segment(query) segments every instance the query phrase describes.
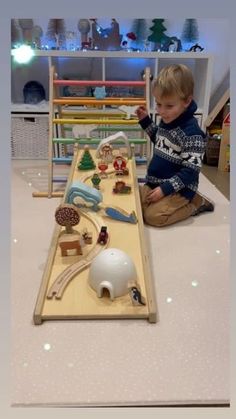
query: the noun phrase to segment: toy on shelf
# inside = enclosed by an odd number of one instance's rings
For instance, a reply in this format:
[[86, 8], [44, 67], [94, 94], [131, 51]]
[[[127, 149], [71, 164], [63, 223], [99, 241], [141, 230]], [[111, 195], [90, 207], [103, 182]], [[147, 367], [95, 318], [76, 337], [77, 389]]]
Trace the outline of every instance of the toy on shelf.
[[113, 187], [113, 192], [116, 194], [127, 194], [131, 193], [131, 186], [125, 184], [127, 183], [123, 182], [125, 181], [119, 180], [115, 183], [114, 189]]
[[111, 26], [108, 28], [102, 28], [98, 23], [96, 18], [92, 18], [94, 19], [90, 19], [92, 23], [91, 28], [92, 26], [92, 34], [93, 44], [95, 49], [104, 50], [119, 50], [122, 37], [119, 32], [119, 25], [115, 18], [112, 18], [111, 22]]

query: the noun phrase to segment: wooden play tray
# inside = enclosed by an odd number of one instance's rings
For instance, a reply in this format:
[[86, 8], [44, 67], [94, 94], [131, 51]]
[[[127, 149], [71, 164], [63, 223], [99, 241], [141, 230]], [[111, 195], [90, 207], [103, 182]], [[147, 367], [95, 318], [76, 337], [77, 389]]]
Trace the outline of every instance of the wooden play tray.
[[[149, 265], [149, 258], [146, 246], [136, 174], [136, 168], [134, 158], [128, 160], [129, 175], [125, 176], [124, 180], [132, 189], [131, 194], [117, 195], [112, 191], [117, 178], [115, 173], [110, 173], [107, 178], [101, 179], [100, 190], [103, 196], [103, 203], [118, 207], [129, 213], [135, 211], [138, 220], [136, 224], [118, 221], [107, 216], [102, 215], [99, 211], [95, 212], [90, 209], [82, 213], [80, 223], [74, 228], [79, 231], [85, 227], [92, 232], [93, 242], [83, 248], [83, 255], [62, 257], [58, 242], [62, 227], [56, 224], [52, 239], [47, 261], [38, 295], [33, 317], [34, 324], [38, 325], [47, 320], [90, 319], [146, 319], [154, 324], [157, 320], [157, 312], [154, 287], [152, 281]], [[121, 249], [131, 257], [136, 267], [138, 283], [141, 289], [141, 293], [146, 301], [146, 305], [133, 305], [129, 294], [111, 300], [107, 294], [98, 299], [96, 292], [88, 285], [89, 263], [83, 269], [71, 279], [65, 287], [60, 289], [60, 282], [57, 278], [62, 278], [66, 269], [69, 273], [79, 261], [88, 260], [90, 256], [97, 253], [97, 238], [98, 234], [97, 227], [106, 224], [109, 237], [108, 247]], [[78, 171], [77, 166], [81, 158], [83, 151], [77, 149], [74, 154], [71, 169], [62, 203], [64, 203], [67, 191], [72, 182], [82, 180], [92, 186], [91, 178], [93, 172]], [[94, 161], [98, 163], [94, 151], [91, 151]], [[107, 172], [114, 170], [111, 163]], [[53, 293], [57, 288], [58, 294]]]

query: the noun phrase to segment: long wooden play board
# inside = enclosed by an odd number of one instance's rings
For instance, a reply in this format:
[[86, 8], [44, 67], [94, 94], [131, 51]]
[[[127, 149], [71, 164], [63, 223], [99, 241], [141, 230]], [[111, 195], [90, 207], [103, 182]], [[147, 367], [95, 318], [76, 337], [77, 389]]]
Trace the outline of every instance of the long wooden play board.
[[[134, 210], [139, 221], [135, 224], [118, 221], [90, 210], [86, 214], [89, 218], [82, 215], [80, 222], [74, 229], [81, 231], [85, 226], [93, 235], [93, 243], [83, 248], [83, 255], [62, 257], [58, 241], [62, 227], [56, 224], [51, 243], [47, 261], [38, 295], [33, 317], [34, 324], [38, 325], [47, 320], [80, 319], [146, 319], [154, 324], [157, 320], [157, 311], [154, 288], [149, 267], [149, 257], [145, 242], [144, 232], [134, 158], [128, 160], [129, 175], [122, 179], [133, 188], [131, 194], [121, 195], [113, 194], [112, 189], [118, 177], [113, 173], [101, 181], [100, 190], [103, 195], [103, 203], [121, 208], [129, 213]], [[96, 293], [88, 284], [89, 265], [73, 277], [61, 294], [59, 298], [49, 298], [50, 293], [58, 278], [66, 269], [70, 271], [80, 259], [86, 259], [87, 254], [93, 254], [93, 250], [96, 246], [98, 232], [94, 225], [106, 225], [109, 236], [108, 247], [117, 248], [127, 252], [132, 259], [136, 267], [138, 284], [141, 288], [141, 293], [146, 301], [146, 305], [133, 305], [129, 294], [111, 300], [108, 295], [103, 294], [102, 298], [98, 298]], [[93, 172], [78, 171], [77, 166], [84, 150], [76, 150], [74, 156], [62, 204], [65, 200], [66, 193], [72, 181], [82, 180], [92, 186], [91, 177]], [[111, 163], [107, 169], [112, 171], [113, 167]], [[91, 151], [96, 164], [95, 152]]]

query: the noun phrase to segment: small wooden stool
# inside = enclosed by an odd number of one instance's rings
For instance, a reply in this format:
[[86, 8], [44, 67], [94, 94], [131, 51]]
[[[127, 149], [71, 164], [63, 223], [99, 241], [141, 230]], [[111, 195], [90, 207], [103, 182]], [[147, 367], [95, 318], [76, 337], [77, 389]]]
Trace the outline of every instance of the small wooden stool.
[[76, 255], [83, 255], [82, 250], [80, 242], [80, 234], [62, 234], [60, 238], [59, 239], [59, 245], [61, 249], [61, 256], [68, 256], [68, 255], [67, 251], [75, 249], [76, 251]]

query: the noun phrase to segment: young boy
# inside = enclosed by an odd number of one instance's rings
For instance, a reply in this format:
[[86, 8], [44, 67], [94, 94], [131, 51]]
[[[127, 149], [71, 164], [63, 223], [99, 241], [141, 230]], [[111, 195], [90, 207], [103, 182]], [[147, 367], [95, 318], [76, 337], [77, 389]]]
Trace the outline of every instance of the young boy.
[[194, 82], [192, 73], [189, 68], [184, 65], [171, 65], [162, 69], [159, 75], [153, 84], [153, 94], [156, 100], [157, 110], [161, 118], [159, 126], [155, 125], [149, 116], [145, 107], [141, 106], [136, 111], [141, 127], [145, 130], [154, 145], [154, 152], [147, 171], [146, 184], [140, 187], [140, 194], [144, 221], [148, 224], [159, 227], [169, 225], [206, 211], [214, 211], [214, 204], [197, 192], [202, 159], [206, 144], [206, 136], [199, 127], [196, 119], [193, 115], [197, 108], [196, 104], [193, 99]]

